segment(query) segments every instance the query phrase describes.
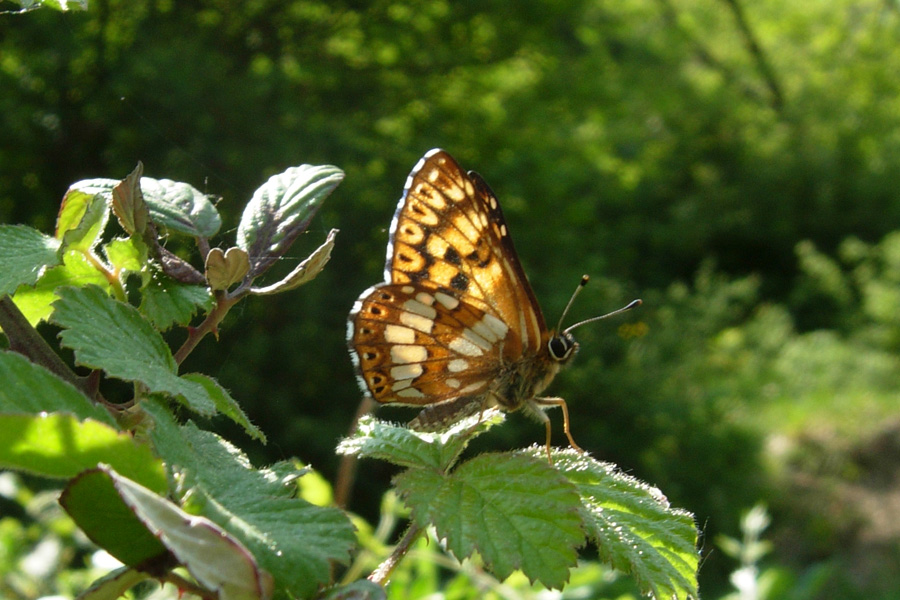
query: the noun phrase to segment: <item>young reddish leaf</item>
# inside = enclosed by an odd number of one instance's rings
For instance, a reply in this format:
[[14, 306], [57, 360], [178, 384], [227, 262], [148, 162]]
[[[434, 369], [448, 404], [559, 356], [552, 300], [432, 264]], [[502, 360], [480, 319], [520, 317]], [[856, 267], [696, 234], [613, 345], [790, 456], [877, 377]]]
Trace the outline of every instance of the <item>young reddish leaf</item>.
[[252, 288], [251, 293], [258, 295], [265, 295], [283, 292], [296, 288], [312, 280], [319, 274], [330, 259], [335, 237], [338, 230], [332, 229], [329, 233], [325, 242], [303, 261], [289, 274], [279, 282], [262, 288]]
[[131, 235], [135, 235], [140, 238], [144, 238], [149, 220], [149, 210], [144, 202], [140, 185], [140, 178], [143, 172], [143, 165], [139, 162], [137, 166], [127, 177], [116, 184], [112, 191], [112, 208], [124, 230]]
[[240, 282], [249, 271], [250, 263], [247, 252], [237, 247], [233, 247], [224, 252], [219, 248], [212, 248], [207, 256], [205, 270], [206, 279], [211, 289], [216, 290], [226, 290], [234, 284]]

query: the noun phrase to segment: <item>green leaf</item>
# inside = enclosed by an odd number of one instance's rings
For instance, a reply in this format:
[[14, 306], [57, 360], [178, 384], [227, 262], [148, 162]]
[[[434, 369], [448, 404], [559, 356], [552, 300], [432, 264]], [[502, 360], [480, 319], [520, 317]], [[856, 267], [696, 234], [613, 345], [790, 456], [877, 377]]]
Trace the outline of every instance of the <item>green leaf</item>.
[[215, 592], [223, 600], [254, 600], [270, 597], [272, 584], [270, 575], [259, 568], [251, 553], [235, 538], [207, 519], [188, 514], [175, 504], [108, 468], [101, 468], [78, 477], [63, 493], [60, 502], [89, 537], [127, 565], [146, 568], [146, 563], [164, 562], [170, 554], [204, 587]]
[[254, 278], [266, 270], [275, 260], [286, 252], [298, 235], [304, 231], [324, 200], [343, 179], [345, 173], [336, 167], [328, 165], [322, 166], [301, 165], [289, 168], [283, 173], [273, 176], [256, 191], [244, 210], [238, 230], [237, 245], [248, 253], [251, 263], [250, 277]]
[[160, 572], [174, 565], [164, 544], [136, 518], [133, 511], [125, 504], [116, 490], [112, 479], [106, 470], [95, 467], [82, 472], [67, 485], [59, 499], [60, 504], [89, 538], [123, 563], [130, 566], [139, 566], [148, 570]]
[[202, 513], [240, 539], [251, 550], [261, 566], [274, 575], [277, 588], [286, 590], [298, 597], [309, 597], [330, 580], [332, 562], [345, 563], [355, 542], [354, 528], [345, 514], [336, 508], [318, 507], [294, 496], [296, 488], [284, 471], [254, 470], [243, 453], [214, 434], [200, 430], [191, 424], [179, 427], [164, 409], [153, 403], [145, 403], [147, 412], [153, 416], [155, 425], [151, 434], [164, 459], [181, 471], [184, 485]]
[[215, 415], [215, 405], [203, 385], [177, 376], [177, 366], [171, 352], [158, 332], [134, 307], [112, 299], [95, 286], [83, 288], [63, 288], [58, 291], [59, 300], [54, 303], [52, 321], [65, 328], [59, 335], [63, 345], [74, 350], [77, 364], [105, 370], [109, 376], [142, 383], [152, 392], [173, 394], [193, 411], [206, 416]]
[[104, 246], [104, 252], [109, 263], [118, 276], [124, 271], [141, 272], [147, 261], [147, 251], [146, 246], [142, 245], [139, 247], [132, 238], [115, 238]]
[[111, 425], [115, 425], [115, 421], [103, 407], [93, 403], [71, 384], [61, 379], [43, 367], [33, 363], [16, 352], [0, 351], [0, 379], [3, 383], [0, 387], [0, 413], [22, 413], [36, 415], [45, 412], [64, 412], [72, 414], [81, 420], [90, 418]]
[[519, 454], [481, 454], [460, 465], [447, 475], [431, 469], [410, 469], [397, 476], [395, 482], [416, 523], [423, 528], [433, 524], [438, 535], [457, 558], [462, 559], [478, 552], [494, 575], [503, 580], [519, 568], [532, 581], [538, 580], [547, 587], [561, 589], [577, 559], [577, 548], [584, 543], [579, 497], [574, 487], [542, 457]]
[[91, 420], [80, 421], [72, 415], [55, 413], [40, 415], [16, 414], [0, 414], [0, 467], [22, 470], [46, 477], [67, 479], [74, 477], [83, 470], [93, 468], [102, 463], [111, 464], [118, 470], [146, 486], [161, 492], [166, 491], [167, 483], [161, 461], [155, 457], [148, 445], [137, 442], [130, 433], [118, 431], [108, 425]]
[[109, 218], [109, 207], [102, 190], [90, 185], [90, 181], [83, 181], [72, 185], [67, 191], [63, 199], [57, 220], [55, 237], [62, 241], [64, 248], [88, 252], [95, 246]]
[[[659, 490], [617, 470], [614, 465], [599, 462], [573, 450], [554, 452], [555, 465], [577, 488], [584, 506], [583, 513], [588, 535], [597, 545], [600, 557], [617, 569], [634, 577], [644, 593], [659, 599], [695, 599], [699, 597], [696, 576], [699, 563], [699, 554], [696, 547], [698, 536], [692, 514], [672, 508]], [[542, 449], [529, 449], [528, 453], [533, 456], [540, 456]]]
[[151, 218], [154, 223], [171, 231], [175, 231], [194, 237], [211, 237], [217, 233], [221, 226], [221, 217], [209, 197], [189, 184], [165, 179], [157, 179], [141, 177], [140, 184], [144, 199], [149, 207]]
[[352, 436], [341, 441], [337, 449], [339, 454], [355, 454], [362, 458], [374, 458], [387, 461], [400, 466], [412, 468], [416, 467], [443, 470], [450, 467], [471, 439], [505, 420], [503, 413], [495, 409], [485, 409], [481, 415], [475, 415], [460, 420], [443, 432], [421, 432], [380, 420], [371, 415], [365, 415], [359, 420], [356, 430]]
[[48, 319], [53, 310], [52, 304], [57, 298], [55, 293], [58, 288], [68, 285], [84, 286], [90, 284], [99, 286], [107, 293], [110, 289], [110, 283], [106, 277], [89, 258], [85, 253], [73, 250], [63, 253], [63, 264], [47, 270], [34, 286], [21, 286], [15, 292], [13, 299], [20, 310], [32, 325]]
[[43, 269], [61, 264], [60, 242], [30, 227], [22, 226], [0, 225], [0, 254], [3, 258], [3, 266], [0, 270], [0, 295], [10, 294], [21, 285], [33, 285], [38, 279]]
[[[150, 218], [154, 223], [171, 231], [179, 232], [195, 237], [211, 237], [217, 233], [221, 226], [221, 218], [208, 196], [186, 183], [163, 179], [159, 180], [142, 176], [139, 181], [142, 198], [149, 212]], [[96, 190], [110, 203], [113, 199], [113, 189], [121, 182], [115, 179], [99, 178], [79, 182], [79, 186], [84, 185]]]
[[142, 289], [142, 296], [140, 310], [159, 330], [167, 330], [174, 324], [187, 325], [198, 310], [207, 311], [212, 307], [213, 299], [208, 289], [204, 286], [184, 284], [166, 277], [153, 277]]
[[338, 231], [337, 229], [331, 229], [327, 237], [326, 241], [279, 282], [262, 288], [252, 288], [251, 292], [258, 295], [264, 295], [284, 292], [298, 287], [312, 280], [319, 274], [330, 259], [332, 250], [334, 246], [334, 239]]
[[91, 583], [90, 587], [78, 595], [78, 600], [118, 600], [125, 596], [126, 592], [137, 584], [150, 578], [148, 574], [129, 567], [122, 567], [112, 571]]
[[196, 383], [203, 387], [215, 405], [217, 412], [226, 416], [242, 427], [248, 435], [265, 443], [267, 438], [260, 429], [251, 423], [249, 419], [234, 399], [217, 381], [205, 375], [197, 373], [189, 373], [182, 376], [183, 379]]

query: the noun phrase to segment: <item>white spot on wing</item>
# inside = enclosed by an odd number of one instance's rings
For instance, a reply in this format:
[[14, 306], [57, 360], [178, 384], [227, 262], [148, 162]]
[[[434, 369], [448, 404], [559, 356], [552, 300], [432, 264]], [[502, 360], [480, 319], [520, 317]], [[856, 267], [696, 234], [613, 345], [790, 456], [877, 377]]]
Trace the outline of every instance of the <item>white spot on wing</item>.
[[399, 319], [404, 325], [427, 334], [431, 334], [434, 324], [433, 318], [429, 318], [408, 312], [402, 312]]
[[391, 376], [394, 380], [413, 379], [421, 375], [425, 371], [421, 364], [407, 364], [396, 366], [391, 368]]
[[457, 308], [460, 304], [459, 300], [445, 293], [441, 292], [437, 292], [435, 295], [435, 300], [449, 310], [453, 310]]
[[412, 387], [408, 387], [396, 393], [396, 397], [407, 398], [421, 398], [425, 396], [421, 391], [416, 388]]
[[459, 372], [465, 371], [470, 366], [466, 360], [457, 358], [450, 361], [447, 367], [449, 371], [454, 373]]
[[480, 356], [484, 353], [479, 347], [464, 337], [456, 337], [448, 345], [449, 348], [459, 354], [466, 356], [470, 356], [475, 357]]
[[390, 324], [386, 324], [384, 332], [385, 341], [395, 344], [413, 344], [415, 341], [415, 330], [406, 327]]
[[424, 346], [416, 345], [393, 345], [390, 350], [391, 358], [394, 363], [413, 363], [422, 362], [426, 360], [428, 356], [427, 350]]

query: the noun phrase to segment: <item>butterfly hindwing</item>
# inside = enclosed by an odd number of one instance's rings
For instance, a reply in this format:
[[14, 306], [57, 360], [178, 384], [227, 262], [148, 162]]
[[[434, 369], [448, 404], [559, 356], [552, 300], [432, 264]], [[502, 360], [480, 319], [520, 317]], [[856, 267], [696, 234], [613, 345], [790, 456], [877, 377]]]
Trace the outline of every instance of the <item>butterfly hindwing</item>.
[[437, 403], [462, 396], [479, 394], [495, 379], [501, 362], [499, 354], [509, 328], [490, 314], [441, 292], [424, 291], [411, 284], [383, 284], [370, 289], [357, 303], [351, 323], [350, 339], [355, 355], [362, 384], [377, 402], [417, 405]]

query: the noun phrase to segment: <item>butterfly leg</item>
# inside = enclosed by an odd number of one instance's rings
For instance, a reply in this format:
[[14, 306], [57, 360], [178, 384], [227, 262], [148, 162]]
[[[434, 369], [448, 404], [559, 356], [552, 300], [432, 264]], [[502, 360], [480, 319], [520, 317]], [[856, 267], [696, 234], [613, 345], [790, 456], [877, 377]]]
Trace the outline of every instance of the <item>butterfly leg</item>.
[[[560, 406], [563, 412], [564, 422], [564, 431], [572, 448], [581, 453], [586, 453], [574, 440], [570, 431], [570, 423], [568, 410], [566, 401], [562, 398], [556, 397], [552, 398], [543, 397], [534, 399], [535, 403], [540, 406]], [[549, 456], [550, 438], [550, 421], [545, 414], [547, 430], [547, 447]]]

